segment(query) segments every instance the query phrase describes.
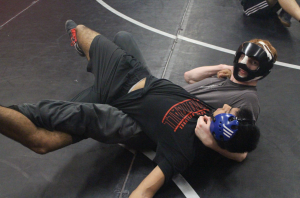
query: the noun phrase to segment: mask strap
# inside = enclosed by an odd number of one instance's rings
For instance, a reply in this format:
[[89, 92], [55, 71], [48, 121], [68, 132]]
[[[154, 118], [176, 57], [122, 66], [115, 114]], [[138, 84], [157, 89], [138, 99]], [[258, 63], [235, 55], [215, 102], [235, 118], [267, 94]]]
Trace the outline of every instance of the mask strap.
[[272, 53], [271, 55], [271, 50], [269, 48], [264, 42], [260, 41], [257, 43], [261, 43], [259, 44], [263, 45], [263, 47], [265, 51], [266, 52], [269, 59], [270, 60], [274, 59], [273, 58]]
[[236, 120], [242, 123], [246, 123], [251, 125], [255, 125], [256, 120], [255, 122], [255, 120], [244, 119], [240, 119], [236, 117]]
[[246, 82], [250, 82], [258, 80], [262, 78], [264, 76], [257, 76], [259, 77], [255, 77], [255, 78], [248, 81]]

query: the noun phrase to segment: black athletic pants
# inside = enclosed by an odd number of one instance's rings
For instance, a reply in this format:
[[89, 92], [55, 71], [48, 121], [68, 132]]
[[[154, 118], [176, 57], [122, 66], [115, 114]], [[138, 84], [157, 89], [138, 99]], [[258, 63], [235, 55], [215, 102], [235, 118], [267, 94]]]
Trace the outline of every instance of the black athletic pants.
[[[122, 142], [128, 139], [135, 134], [142, 131], [135, 121], [121, 111], [113, 107], [105, 104], [109, 104], [123, 95], [128, 93], [129, 89], [137, 82], [143, 78], [151, 74], [144, 65], [145, 61], [131, 34], [124, 32], [119, 32], [115, 37], [114, 41], [118, 46], [101, 35], [95, 37], [90, 48], [90, 59], [87, 69], [95, 75], [95, 82], [93, 86], [85, 90], [73, 98], [71, 102], [44, 100], [34, 104], [24, 104], [18, 105], [20, 112], [27, 116], [36, 126], [45, 128], [49, 130], [56, 130], [68, 133], [72, 135], [74, 143], [86, 138], [90, 137], [99, 141], [107, 143], [113, 143]], [[138, 59], [131, 55], [134, 54]]]

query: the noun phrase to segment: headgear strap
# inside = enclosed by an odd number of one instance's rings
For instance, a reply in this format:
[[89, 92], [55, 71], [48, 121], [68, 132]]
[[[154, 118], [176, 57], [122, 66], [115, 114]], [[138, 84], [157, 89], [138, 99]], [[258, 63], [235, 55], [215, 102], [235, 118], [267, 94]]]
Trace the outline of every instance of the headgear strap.
[[269, 48], [263, 41], [259, 41], [258, 44], [259, 42], [262, 46], [263, 44], [263, 47], [265, 51], [266, 52], [270, 62], [271, 59], [272, 61], [273, 56], [270, 49]]

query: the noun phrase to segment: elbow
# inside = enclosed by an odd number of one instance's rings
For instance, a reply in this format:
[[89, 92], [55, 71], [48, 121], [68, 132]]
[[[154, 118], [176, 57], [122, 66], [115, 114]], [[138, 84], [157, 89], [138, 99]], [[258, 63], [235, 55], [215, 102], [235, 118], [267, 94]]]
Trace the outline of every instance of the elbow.
[[188, 71], [184, 73], [184, 78], [187, 83], [190, 84], [191, 84], [195, 82], [191, 79], [190, 72]]
[[236, 160], [238, 162], [243, 162], [246, 158], [248, 153], [244, 153], [240, 155]]
[[245, 158], [237, 158], [239, 159], [236, 159], [234, 160], [240, 163], [243, 162]]

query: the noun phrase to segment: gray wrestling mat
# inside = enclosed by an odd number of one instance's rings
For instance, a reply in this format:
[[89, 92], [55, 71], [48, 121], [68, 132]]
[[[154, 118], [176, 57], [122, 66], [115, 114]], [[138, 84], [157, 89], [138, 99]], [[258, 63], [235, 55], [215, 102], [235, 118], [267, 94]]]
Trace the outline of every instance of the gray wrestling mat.
[[[242, 8], [237, 0], [174, 0], [170, 1], [138, 0], [63, 0], [0, 0], [0, 104], [7, 105], [26, 102], [35, 102], [42, 99], [55, 99], [68, 100], [93, 83], [93, 76], [86, 72], [86, 60], [78, 56], [70, 45], [70, 40], [63, 26], [67, 19], [72, 19], [79, 24], [81, 23], [99, 32], [110, 39], [120, 30], [131, 32], [140, 46], [149, 68], [155, 76], [167, 78], [180, 85], [186, 85], [183, 76], [184, 72], [198, 66], [215, 65], [222, 63], [232, 65], [233, 53], [242, 42], [255, 38], [269, 39], [278, 51], [279, 60], [268, 77], [257, 84], [261, 107], [260, 117], [257, 123], [262, 133], [258, 148], [241, 164], [216, 156], [205, 156], [202, 161], [183, 174], [181, 178], [159, 191], [155, 197], [199, 197], [204, 198], [227, 197], [233, 198], [272, 197], [276, 198], [289, 197], [299, 197], [300, 175], [300, 134], [299, 130], [300, 110], [299, 104], [300, 48], [300, 24], [293, 19], [291, 28], [284, 28], [278, 20], [247, 18], [243, 15]], [[0, 197], [6, 198], [61, 197], [127, 197], [143, 179], [155, 166], [147, 156], [139, 152], [132, 152], [118, 145], [107, 145], [91, 140], [86, 140], [46, 155], [38, 155], [19, 144], [1, 135], [0, 140]]]

